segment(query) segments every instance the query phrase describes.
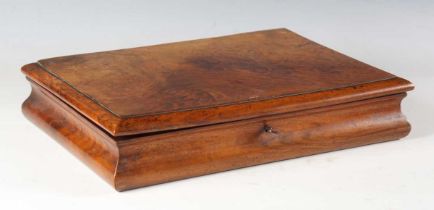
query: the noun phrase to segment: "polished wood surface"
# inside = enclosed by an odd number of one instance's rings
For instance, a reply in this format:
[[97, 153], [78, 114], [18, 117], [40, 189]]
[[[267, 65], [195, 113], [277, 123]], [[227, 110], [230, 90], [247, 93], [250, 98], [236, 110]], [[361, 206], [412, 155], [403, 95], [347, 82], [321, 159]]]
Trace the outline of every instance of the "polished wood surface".
[[32, 92], [22, 106], [24, 115], [75, 155], [117, 190], [125, 190], [276, 161], [392, 140], [400, 139], [409, 133], [411, 127], [400, 110], [400, 102], [413, 87], [409, 81], [372, 67], [326, 48], [284, 29], [279, 29], [230, 36], [146, 47], [62, 57], [43, 60], [24, 66], [22, 70], [31, 84]]
[[46, 132], [54, 139], [71, 152], [91, 168], [99, 175], [110, 184], [114, 185], [114, 176], [119, 156], [118, 147], [115, 141], [103, 131], [95, 128], [93, 124], [49, 92], [35, 83], [31, 82], [32, 87], [32, 91], [30, 95], [22, 105], [23, 114], [36, 125]]
[[27, 117], [80, 159], [115, 188], [119, 191], [223, 171], [281, 160], [337, 150], [398, 139], [407, 135], [410, 130], [410, 125], [400, 111], [400, 103], [405, 93], [396, 94], [337, 105], [311, 109], [301, 111], [258, 118], [236, 122], [226, 123], [151, 135], [144, 134], [125, 137], [117, 137], [117, 141], [109, 134], [105, 132], [39, 85], [33, 83], [31, 96], [23, 103], [23, 111]]
[[67, 56], [41, 60], [37, 63], [23, 67], [23, 72], [31, 79], [46, 88], [114, 136], [118, 136], [169, 130], [233, 121], [261, 116], [265, 114], [275, 114], [295, 111], [293, 102], [297, 101], [297, 106], [306, 107], [299, 99], [307, 96], [307, 103], [316, 107], [341, 103], [340, 97], [344, 94], [348, 102], [373, 97], [372, 86], [377, 96], [407, 91], [412, 88], [411, 83], [395, 76], [322, 46], [285, 29], [276, 29], [215, 38], [112, 51]]
[[[120, 157], [117, 169], [116, 188], [122, 190], [145, 186], [243, 167], [337, 150], [402, 138], [408, 134], [410, 130], [409, 124], [399, 110], [400, 102], [405, 94], [398, 94], [374, 99], [286, 114], [212, 126], [208, 126], [198, 129], [190, 129], [178, 132], [170, 132], [163, 135], [158, 135], [139, 137], [125, 141], [119, 142]], [[267, 125], [275, 132], [271, 133], [265, 131]]]

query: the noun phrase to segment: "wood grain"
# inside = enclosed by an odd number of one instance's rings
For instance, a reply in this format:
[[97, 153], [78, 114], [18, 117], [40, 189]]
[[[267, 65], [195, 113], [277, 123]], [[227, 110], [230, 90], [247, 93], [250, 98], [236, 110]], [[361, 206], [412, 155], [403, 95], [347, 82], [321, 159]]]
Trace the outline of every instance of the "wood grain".
[[401, 101], [414, 87], [409, 81], [358, 61], [322, 46], [285, 29], [278, 29], [207, 39], [129, 49], [52, 58], [26, 65], [21, 69], [32, 85], [32, 93], [22, 106], [24, 114], [33, 122], [81, 160], [116, 189], [120, 191], [203, 175], [276, 161], [398, 139], [407, 135], [411, 127], [399, 109]]
[[104, 132], [97, 128], [90, 122], [46, 90], [32, 82], [32, 91], [30, 95], [22, 105], [22, 110], [25, 116], [54, 139], [71, 152], [111, 185], [115, 184], [114, 176], [119, 156], [118, 147], [115, 141]]
[[21, 68], [27, 77], [44, 87], [113, 135], [118, 136], [178, 129], [253, 118], [267, 114], [275, 114], [295, 111], [300, 107], [317, 107], [402, 92], [410, 90], [412, 86], [410, 82], [341, 54], [285, 29], [270, 30], [168, 44], [45, 59]]
[[[226, 123], [151, 135], [146, 134], [123, 137], [112, 137], [50, 93], [38, 85], [34, 84], [32, 94], [23, 105], [23, 110], [27, 117], [78, 157], [116, 189], [120, 191], [197, 176], [265, 163], [386, 141], [399, 139], [407, 135], [410, 130], [410, 125], [400, 111], [400, 103], [405, 94], [403, 93], [329, 106], [229, 123]], [[274, 133], [269, 133], [264, 130], [265, 125], [272, 127]]]

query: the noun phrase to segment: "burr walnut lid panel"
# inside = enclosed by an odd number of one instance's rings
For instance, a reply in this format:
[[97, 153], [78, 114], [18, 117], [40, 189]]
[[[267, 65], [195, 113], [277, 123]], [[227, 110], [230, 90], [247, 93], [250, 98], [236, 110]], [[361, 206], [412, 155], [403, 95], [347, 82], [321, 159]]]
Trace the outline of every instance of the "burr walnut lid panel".
[[267, 115], [286, 113], [294, 111], [354, 101], [403, 92], [413, 89], [411, 83], [405, 80], [327, 48], [285, 29], [276, 29], [214, 38], [111, 51], [83, 54], [45, 59], [23, 67], [23, 71], [30, 79], [46, 89], [112, 135], [119, 136], [184, 128], [247, 119]]

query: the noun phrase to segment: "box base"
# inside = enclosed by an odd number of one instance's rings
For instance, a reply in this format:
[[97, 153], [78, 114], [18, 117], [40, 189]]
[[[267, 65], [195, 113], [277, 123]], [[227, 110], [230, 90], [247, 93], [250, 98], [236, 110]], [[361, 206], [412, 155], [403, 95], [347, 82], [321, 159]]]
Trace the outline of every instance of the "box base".
[[45, 89], [32, 82], [32, 93], [22, 106], [25, 116], [60, 143], [116, 189], [120, 191], [213, 173], [271, 162], [343, 149], [398, 139], [407, 135], [411, 127], [400, 111], [400, 103], [407, 93], [402, 93], [342, 104], [294, 112], [206, 126], [162, 132], [122, 137], [113, 137], [107, 133]]

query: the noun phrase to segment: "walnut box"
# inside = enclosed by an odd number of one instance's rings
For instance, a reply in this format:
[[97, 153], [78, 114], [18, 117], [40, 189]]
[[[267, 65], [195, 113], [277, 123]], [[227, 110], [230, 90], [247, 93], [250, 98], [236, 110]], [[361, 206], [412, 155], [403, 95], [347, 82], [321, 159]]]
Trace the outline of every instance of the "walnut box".
[[22, 70], [31, 84], [32, 92], [21, 108], [29, 119], [76, 156], [119, 191], [271, 162], [403, 138], [410, 132], [410, 125], [400, 111], [400, 103], [408, 91], [413, 89], [413, 85], [408, 81], [327, 48], [285, 29], [276, 29], [191, 41], [44, 59], [24, 66]]

